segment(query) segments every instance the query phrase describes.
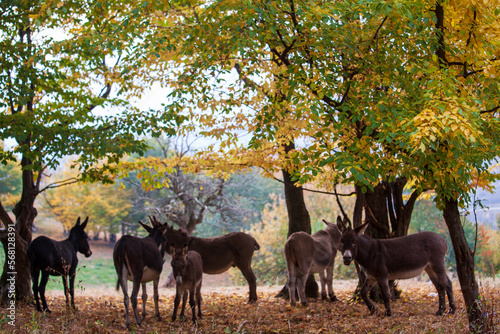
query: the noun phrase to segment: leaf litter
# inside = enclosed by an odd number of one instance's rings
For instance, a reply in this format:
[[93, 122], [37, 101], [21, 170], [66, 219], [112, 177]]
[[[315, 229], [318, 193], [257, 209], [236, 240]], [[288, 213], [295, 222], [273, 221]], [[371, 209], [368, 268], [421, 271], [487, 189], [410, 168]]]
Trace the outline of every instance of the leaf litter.
[[[120, 293], [110, 289], [79, 290], [75, 297], [76, 310], [66, 308], [63, 293], [48, 292], [48, 303], [52, 310], [50, 314], [36, 312], [32, 305], [18, 305], [16, 312], [16, 324], [15, 328], [2, 321], [0, 325], [0, 332], [25, 333], [235, 333], [467, 333], [469, 326], [462, 296], [458, 283], [454, 282], [454, 293], [457, 304], [457, 312], [452, 315], [434, 316], [438, 303], [434, 288], [431, 283], [415, 280], [410, 281], [401, 281], [398, 285], [402, 291], [401, 298], [392, 302], [393, 316], [387, 317], [383, 315], [384, 309], [383, 304], [378, 304], [377, 314], [371, 315], [362, 301], [351, 301], [355, 283], [334, 285], [334, 289], [340, 301], [333, 302], [311, 299], [308, 307], [299, 306], [291, 307], [288, 302], [280, 298], [274, 298], [282, 287], [258, 287], [258, 301], [252, 305], [247, 303], [247, 287], [202, 290], [202, 308], [203, 316], [195, 327], [191, 320], [191, 311], [188, 304], [185, 313], [186, 318], [171, 322], [175, 289], [160, 289], [160, 312], [163, 320], [159, 321], [154, 316], [154, 307], [151, 290], [147, 303], [147, 315], [142, 325], [137, 326], [130, 308], [131, 328], [125, 328], [123, 297]], [[497, 333], [500, 320], [500, 293], [497, 282], [481, 287], [484, 314], [491, 323], [491, 328]], [[139, 293], [138, 308], [142, 315], [142, 300]]]

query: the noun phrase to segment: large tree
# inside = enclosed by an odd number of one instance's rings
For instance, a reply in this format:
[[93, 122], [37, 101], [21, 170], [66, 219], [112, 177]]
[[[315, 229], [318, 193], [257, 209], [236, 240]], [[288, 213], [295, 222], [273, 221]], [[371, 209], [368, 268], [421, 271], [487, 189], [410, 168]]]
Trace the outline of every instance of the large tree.
[[35, 200], [39, 194], [48, 189], [76, 181], [76, 179], [50, 181], [45, 174], [58, 166], [62, 157], [69, 155], [79, 156], [73, 166], [81, 171], [77, 179], [110, 182], [109, 174], [105, 173], [126, 154], [133, 152], [143, 152], [146, 148], [144, 142], [135, 138], [150, 129], [156, 134], [168, 124], [167, 114], [152, 112], [140, 112], [120, 98], [135, 96], [141, 94], [145, 73], [142, 69], [144, 59], [133, 57], [136, 33], [148, 30], [152, 23], [136, 16], [137, 8], [136, 4], [123, 1], [72, 1], [58, 2], [23, 0], [8, 0], [0, 3], [0, 87], [0, 140], [11, 144], [0, 149], [0, 162], [16, 161], [15, 157], [20, 156], [20, 163], [15, 167], [22, 171], [22, 192], [13, 209], [14, 222], [8, 212], [10, 206], [0, 203], [0, 218], [3, 225], [0, 236], [6, 255], [8, 248], [8, 232], [13, 233], [15, 238], [15, 268], [9, 268], [6, 260], [0, 280], [0, 292], [3, 303], [7, 301], [7, 280], [10, 272], [16, 272], [16, 300], [28, 300], [31, 295], [29, 266], [26, 249], [32, 238], [32, 228], [36, 215]]
[[[458, 216], [458, 205], [466, 202], [473, 183], [486, 184], [495, 177], [487, 167], [488, 163], [499, 155], [499, 89], [498, 84], [499, 20], [496, 2], [472, 3], [465, 1], [385, 1], [288, 1], [255, 1], [177, 2], [164, 21], [165, 50], [177, 50], [175, 81], [166, 76], [164, 83], [172, 87], [170, 109], [176, 112], [183, 112], [201, 127], [203, 135], [219, 140], [218, 145], [200, 153], [196, 167], [206, 166], [224, 173], [233, 166], [258, 165], [270, 173], [284, 168], [292, 172], [290, 179], [303, 183], [320, 178], [331, 185], [341, 182], [354, 182], [360, 199], [358, 208], [362, 207], [386, 233], [407, 234], [414, 199], [425, 190], [436, 191], [436, 202], [443, 210], [457, 255], [457, 268], [473, 331], [477, 322], [481, 322], [472, 255], [468, 248]], [[374, 211], [377, 193], [384, 198], [379, 205], [391, 209], [381, 213]], [[245, 132], [251, 133], [251, 140], [243, 145], [236, 140]], [[412, 191], [412, 197], [405, 203], [402, 196], [404, 187]], [[298, 141], [302, 144], [283, 154], [284, 148]], [[361, 215], [357, 209], [354, 221], [359, 223]]]

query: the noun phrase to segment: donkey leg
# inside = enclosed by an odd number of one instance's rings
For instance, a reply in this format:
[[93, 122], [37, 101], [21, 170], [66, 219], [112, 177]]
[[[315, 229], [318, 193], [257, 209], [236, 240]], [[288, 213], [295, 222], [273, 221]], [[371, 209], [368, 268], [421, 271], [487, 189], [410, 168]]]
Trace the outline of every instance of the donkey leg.
[[434, 270], [435, 269], [428, 266], [425, 270], [436, 289], [438, 293], [439, 307], [437, 313], [436, 311], [436, 315], [442, 315], [445, 310], [445, 293], [446, 280], [442, 280], [442, 274], [440, 278], [440, 275]]
[[189, 304], [191, 309], [192, 315], [192, 320], [195, 325], [197, 321], [196, 314], [196, 307], [195, 294], [195, 290], [194, 283], [193, 285], [189, 290]]
[[289, 293], [290, 303], [291, 307], [296, 305], [296, 269], [294, 265], [289, 265], [288, 268], [288, 287]]
[[308, 306], [308, 302], [307, 297], [305, 291], [305, 289], [309, 271], [307, 270], [304, 275], [301, 271], [297, 279], [298, 292], [300, 301], [303, 306]]
[[202, 298], [201, 293], [201, 282], [196, 288], [196, 300], [198, 307], [198, 318], [202, 318], [201, 305]]
[[35, 300], [36, 309], [41, 312], [42, 310], [41, 305], [40, 307], [39, 294], [38, 282], [39, 280], [39, 270], [37, 269], [33, 269], [32, 267], [31, 274], [32, 284], [32, 288]]
[[319, 273], [321, 288], [321, 296], [322, 300], [326, 300], [327, 299], [326, 284], [326, 278], [324, 270], [320, 271]]
[[174, 307], [172, 317], [172, 321], [175, 321], [177, 316], [177, 312], [179, 305], [182, 293], [181, 289], [177, 286], [176, 287], [176, 293], [174, 301]]
[[64, 293], [66, 300], [66, 307], [69, 307], [69, 289], [67, 280], [67, 276], [65, 275], [61, 275], [64, 289]]
[[185, 316], [185, 309], [187, 302], [188, 293], [188, 289], [185, 289], [182, 295], [182, 304], [181, 308], [180, 317], [182, 320]]
[[378, 284], [381, 291], [386, 310], [385, 315], [387, 316], [391, 316], [392, 314], [391, 306], [390, 301], [390, 292], [389, 283], [387, 279], [381, 279], [383, 280], [378, 280]]
[[161, 316], [160, 314], [158, 305], [159, 301], [158, 289], [159, 283], [159, 276], [157, 279], [153, 280], [154, 297], [155, 311], [155, 315], [159, 321], [160, 319], [161, 321]]
[[335, 301], [339, 301], [339, 300], [336, 296], [333, 290], [333, 276], [334, 264], [331, 265], [331, 266], [326, 269], [326, 280], [328, 289], [328, 293], [330, 298], [330, 301], [334, 302]]
[[39, 287], [40, 298], [42, 303], [42, 307], [43, 311], [45, 311], [49, 313], [51, 313], [47, 305], [45, 297], [45, 293], [46, 285], [48, 281], [49, 275], [47, 272], [43, 271], [42, 270], [42, 275]]
[[448, 298], [449, 305], [451, 314], [455, 313], [456, 307], [456, 305], [454, 299], [453, 290], [453, 286], [451, 281], [447, 275], [446, 276], [446, 283], [447, 281], [446, 287], [446, 291]]
[[75, 310], [74, 295], [74, 285], [76, 274], [77, 273], [73, 273], [70, 278], [69, 291], [71, 299], [71, 305]]
[[249, 263], [243, 266], [238, 266], [238, 267], [247, 281], [249, 286], [249, 303], [252, 303], [257, 301], [257, 288], [256, 277], [252, 270], [250, 264], [250, 260]]
[[146, 308], [147, 294], [146, 283], [143, 283], [141, 284], [142, 288], [142, 301], [143, 307], [142, 318], [143, 322], [146, 317]]
[[[453, 287], [451, 281], [446, 273], [444, 262], [438, 264], [431, 267], [426, 268], [426, 271], [431, 279], [433, 283], [438, 291], [439, 299], [439, 309], [436, 315], [440, 315], [445, 312], [446, 307], [445, 294], [448, 296], [448, 300], [450, 309], [450, 313], [454, 313], [456, 309], [453, 293]], [[441, 293], [439, 289], [443, 290]]]
[[[122, 290], [124, 296], [125, 316], [126, 320], [125, 321], [126, 328], [130, 326], [129, 311], [129, 302], [128, 289], [126, 276], [122, 276], [120, 281], [118, 282]], [[127, 272], [126, 275], [128, 275]]]
[[374, 286], [375, 282], [368, 279], [366, 279], [362, 286], [360, 293], [362, 298], [369, 310], [372, 315], [374, 313], [376, 309], [372, 302], [369, 298], [368, 294], [372, 287]]
[[134, 278], [133, 286], [131, 295], [131, 299], [132, 307], [136, 320], [137, 324], [139, 325], [141, 324], [141, 320], [139, 316], [139, 313], [137, 307], [137, 298], [140, 286], [140, 279]]

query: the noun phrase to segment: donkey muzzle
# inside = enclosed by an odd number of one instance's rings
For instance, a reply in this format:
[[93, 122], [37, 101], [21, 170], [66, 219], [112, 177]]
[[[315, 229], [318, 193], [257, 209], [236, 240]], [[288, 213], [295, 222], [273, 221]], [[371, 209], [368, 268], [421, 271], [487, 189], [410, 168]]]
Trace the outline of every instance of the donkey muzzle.
[[92, 254], [93, 253], [89, 250], [86, 254], [85, 252], [85, 257], [87, 258], [91, 256]]
[[352, 261], [353, 260], [352, 253], [349, 251], [345, 251], [343, 254], [343, 261], [345, 265], [349, 265]]
[[180, 276], [178, 276], [175, 278], [176, 284], [182, 284], [182, 276], [178, 275]]

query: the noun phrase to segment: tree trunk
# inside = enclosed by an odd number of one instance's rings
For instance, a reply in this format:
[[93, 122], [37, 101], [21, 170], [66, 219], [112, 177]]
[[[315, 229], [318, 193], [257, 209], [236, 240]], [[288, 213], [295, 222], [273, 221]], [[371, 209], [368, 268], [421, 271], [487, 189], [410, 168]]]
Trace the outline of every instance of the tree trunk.
[[363, 211], [365, 200], [365, 195], [362, 191], [362, 190], [361, 186], [355, 184], [356, 198], [353, 216], [353, 224], [352, 228], [360, 227], [363, 223], [362, 218], [363, 220]]
[[389, 226], [389, 221], [387, 205], [387, 199], [386, 184], [383, 182], [375, 186], [373, 190], [366, 191], [365, 196], [365, 213], [366, 221], [369, 221], [370, 223], [367, 229], [366, 234], [376, 239], [387, 239], [391, 237], [391, 232]]
[[289, 173], [283, 170], [283, 174], [285, 191], [285, 196], [289, 222], [288, 236], [296, 232], [303, 231], [311, 234], [311, 228], [310, 217], [305, 204], [303, 192], [303, 187], [297, 187], [292, 183], [291, 178]]
[[458, 202], [455, 200], [447, 200], [445, 202], [445, 207], [443, 211], [443, 215], [449, 231], [455, 254], [458, 276], [467, 311], [469, 322], [471, 332], [484, 332], [484, 319], [481, 312], [478, 285], [475, 277], [474, 264], [474, 256], [469, 248], [461, 222], [458, 207]]
[[[23, 182], [23, 189], [21, 198], [13, 210], [16, 220], [15, 225], [1, 205], [1, 218], [7, 233], [0, 234], [1, 241], [4, 246], [4, 250], [8, 255], [8, 248], [14, 246], [15, 252], [15, 272], [8, 264], [8, 260], [4, 265], [3, 272], [0, 280], [1, 304], [9, 303], [11, 299], [7, 296], [10, 285], [9, 277], [15, 276], [15, 297], [17, 301], [27, 302], [32, 300], [30, 266], [27, 254], [27, 248], [32, 239], [32, 229], [34, 220], [37, 215], [37, 211], [34, 205], [35, 200], [38, 193], [38, 187], [34, 182], [34, 176], [33, 171], [28, 167], [33, 163], [28, 159], [24, 157], [21, 161], [21, 165], [28, 168], [24, 169], [22, 174]], [[15, 241], [15, 245], [11, 245], [9, 237], [14, 236]]]
[[[10, 218], [4, 208], [0, 205], [2, 223], [4, 224], [5, 228], [0, 234], [0, 240], [3, 246], [5, 255], [5, 260], [2, 274], [0, 278], [0, 303], [5, 306], [13, 300], [12, 295], [12, 283], [15, 288], [15, 301], [29, 302], [32, 298], [31, 283], [30, 266], [27, 254], [27, 248], [30, 241], [25, 240], [19, 233], [19, 229], [20, 223], [14, 223]], [[28, 236], [31, 237], [31, 232]], [[14, 256], [12, 253], [14, 250]]]

